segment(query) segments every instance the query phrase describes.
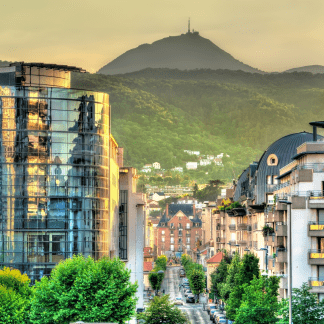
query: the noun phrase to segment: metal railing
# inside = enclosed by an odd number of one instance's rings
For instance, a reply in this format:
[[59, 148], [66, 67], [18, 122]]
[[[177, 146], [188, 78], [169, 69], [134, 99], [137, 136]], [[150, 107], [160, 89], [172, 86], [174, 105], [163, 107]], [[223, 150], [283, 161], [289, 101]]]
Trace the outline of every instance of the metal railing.
[[236, 230], [236, 224], [230, 224], [229, 226], [229, 230]]
[[309, 286], [312, 287], [319, 287], [324, 286], [324, 277], [309, 277], [308, 280]]
[[324, 164], [322, 163], [304, 163], [306, 164], [298, 165], [297, 168], [298, 170], [305, 169], [313, 169], [314, 172], [324, 172]]

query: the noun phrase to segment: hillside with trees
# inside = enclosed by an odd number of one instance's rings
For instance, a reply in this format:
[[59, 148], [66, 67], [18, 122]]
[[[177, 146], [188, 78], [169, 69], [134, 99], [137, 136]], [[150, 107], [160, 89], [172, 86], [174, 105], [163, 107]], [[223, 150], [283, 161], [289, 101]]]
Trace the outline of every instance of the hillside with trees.
[[208, 173], [208, 178], [221, 179], [231, 179], [238, 176], [249, 163], [258, 159], [271, 143], [284, 135], [305, 130], [312, 131], [307, 122], [324, 119], [324, 76], [320, 74], [314, 75], [310, 73], [254, 74], [238, 71], [217, 70], [219, 71], [206, 70], [182, 71], [164, 69], [150, 69], [123, 76], [109, 76], [94, 74], [73, 74], [71, 87], [90, 89], [109, 93], [112, 110], [112, 132], [120, 146], [125, 147], [125, 164], [141, 168], [145, 163], [160, 162], [163, 169], [170, 169], [176, 166], [185, 166], [185, 161], [194, 161], [198, 159], [187, 154], [183, 150], [198, 150], [203, 154], [228, 154], [223, 159], [223, 166], [213, 166], [201, 167], [196, 171], [191, 171], [191, 178]]

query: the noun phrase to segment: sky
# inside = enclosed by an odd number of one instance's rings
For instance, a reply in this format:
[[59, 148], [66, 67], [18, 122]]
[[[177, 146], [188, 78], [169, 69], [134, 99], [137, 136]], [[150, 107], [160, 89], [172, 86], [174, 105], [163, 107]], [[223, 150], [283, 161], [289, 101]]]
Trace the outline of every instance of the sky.
[[320, 0], [190, 0], [60, 0], [51, 1], [41, 0], [13, 0], [0, 3], [0, 60], [50, 63], [63, 64], [81, 67], [93, 73], [126, 51], [145, 43], [151, 43], [162, 38], [187, 32], [189, 16], [191, 20], [191, 27], [199, 32], [201, 36], [207, 38], [240, 61], [251, 66], [267, 72], [282, 71], [292, 68], [308, 65], [324, 65], [324, 21], [323, 17], [324, 1]]

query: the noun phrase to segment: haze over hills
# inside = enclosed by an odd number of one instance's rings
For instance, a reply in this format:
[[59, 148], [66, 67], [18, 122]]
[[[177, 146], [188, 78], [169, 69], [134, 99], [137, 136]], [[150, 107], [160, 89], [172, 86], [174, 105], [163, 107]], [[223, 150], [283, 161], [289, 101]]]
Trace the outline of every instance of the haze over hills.
[[294, 68], [284, 71], [289, 73], [294, 72], [309, 72], [315, 74], [320, 73], [324, 73], [324, 66], [318, 65], [308, 65], [310, 66], [306, 66], [295, 68]]
[[249, 66], [239, 61], [229, 54], [204, 37], [200, 36], [198, 32], [189, 32], [178, 36], [170, 36], [154, 42], [151, 44], [143, 44], [124, 53], [100, 69], [97, 73], [102, 74], [111, 75], [128, 73], [138, 71], [147, 68], [164, 68], [184, 70], [203, 69], [211, 69], [215, 70], [219, 69], [238, 70], [253, 73], [263, 73], [265, 72]]

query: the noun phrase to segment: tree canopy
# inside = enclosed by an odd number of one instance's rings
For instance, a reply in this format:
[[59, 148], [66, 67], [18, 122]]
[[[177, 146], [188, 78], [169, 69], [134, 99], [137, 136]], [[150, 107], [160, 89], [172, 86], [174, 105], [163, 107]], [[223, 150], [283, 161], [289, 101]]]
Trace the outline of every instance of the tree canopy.
[[123, 323], [134, 315], [137, 299], [135, 295], [138, 285], [130, 283], [130, 271], [126, 268], [124, 263], [118, 259], [113, 259], [103, 258], [97, 261], [90, 257], [85, 258], [81, 255], [79, 255], [60, 263], [53, 269], [50, 277], [43, 277], [35, 286], [35, 295], [32, 300], [30, 317], [33, 323], [38, 324], [66, 324], [77, 321], [98, 322], [114, 322]]
[[158, 324], [162, 323], [177, 324], [188, 324], [190, 323], [187, 316], [178, 308], [174, 307], [174, 304], [169, 301], [169, 295], [165, 295], [161, 297], [155, 296], [153, 300], [150, 301], [149, 305], [144, 312], [137, 315], [137, 318], [145, 320], [145, 324]]

